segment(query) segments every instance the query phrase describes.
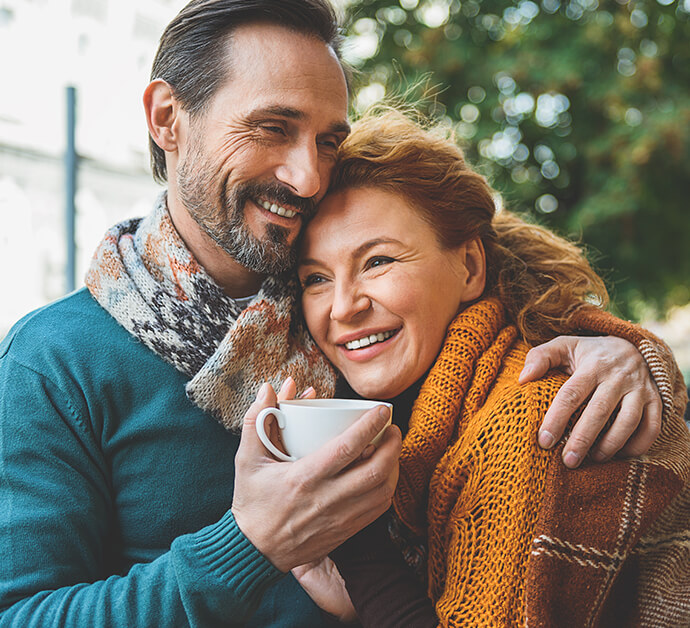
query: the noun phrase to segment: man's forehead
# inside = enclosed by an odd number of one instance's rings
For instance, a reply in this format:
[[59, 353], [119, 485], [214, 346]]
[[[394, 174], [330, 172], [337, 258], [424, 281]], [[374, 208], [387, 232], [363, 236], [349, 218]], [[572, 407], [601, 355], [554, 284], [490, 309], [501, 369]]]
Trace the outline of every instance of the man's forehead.
[[342, 65], [332, 46], [312, 34], [302, 32], [276, 24], [261, 22], [253, 22], [238, 27], [228, 35], [227, 41], [229, 60], [229, 78], [243, 73], [255, 80], [268, 77], [275, 79], [283, 78], [285, 83], [301, 84], [315, 78], [326, 78], [334, 83], [341, 83], [347, 92], [347, 83]]
[[316, 37], [276, 25], [259, 22], [241, 25], [228, 38], [228, 70], [224, 84], [220, 89], [225, 95], [217, 94], [222, 101], [229, 97], [237, 104], [236, 114], [241, 110], [247, 115], [274, 115], [285, 118], [309, 122], [319, 119], [319, 125], [330, 132], [348, 134], [351, 129], [347, 120], [348, 97], [347, 82], [340, 62], [330, 46]]

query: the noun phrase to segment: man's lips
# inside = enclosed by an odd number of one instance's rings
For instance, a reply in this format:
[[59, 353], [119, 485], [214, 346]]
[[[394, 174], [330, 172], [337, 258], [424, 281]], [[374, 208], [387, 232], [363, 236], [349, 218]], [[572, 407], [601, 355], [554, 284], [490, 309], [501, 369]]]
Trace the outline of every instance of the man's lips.
[[300, 213], [300, 212], [293, 208], [288, 206], [278, 204], [278, 203], [264, 199], [257, 199], [253, 201], [259, 206], [271, 213], [288, 219], [293, 218]]

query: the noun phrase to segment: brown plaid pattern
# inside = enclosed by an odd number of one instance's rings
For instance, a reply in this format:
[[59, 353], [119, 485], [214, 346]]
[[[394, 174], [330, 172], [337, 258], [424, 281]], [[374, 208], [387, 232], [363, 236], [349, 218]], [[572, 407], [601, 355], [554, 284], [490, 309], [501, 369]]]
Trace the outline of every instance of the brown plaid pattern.
[[[569, 471], [555, 457], [550, 463], [544, 500], [528, 562], [525, 625], [531, 628], [564, 626], [591, 627], [642, 626], [652, 628], [680, 628], [690, 626], [690, 439], [680, 412], [665, 416], [660, 437], [646, 457], [616, 460], [605, 465]], [[676, 384], [675, 397], [683, 399], [681, 381]]]

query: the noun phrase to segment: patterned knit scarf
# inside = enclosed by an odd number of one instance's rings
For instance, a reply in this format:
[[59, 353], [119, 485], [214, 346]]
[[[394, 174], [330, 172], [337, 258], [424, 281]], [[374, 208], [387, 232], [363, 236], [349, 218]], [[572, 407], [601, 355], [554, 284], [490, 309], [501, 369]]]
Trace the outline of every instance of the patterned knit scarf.
[[123, 327], [163, 359], [191, 378], [186, 387], [187, 397], [200, 408], [210, 413], [228, 429], [239, 430], [245, 413], [262, 382], [267, 381], [278, 387], [287, 376], [292, 376], [300, 390], [312, 385], [320, 397], [333, 396], [335, 386], [335, 372], [306, 331], [298, 307], [296, 280], [286, 277], [266, 278], [259, 293], [244, 310], [218, 286], [196, 261], [174, 228], [167, 209], [166, 193], [160, 196], [152, 213], [147, 218], [125, 221], [110, 229], [95, 252], [85, 283], [93, 296]]

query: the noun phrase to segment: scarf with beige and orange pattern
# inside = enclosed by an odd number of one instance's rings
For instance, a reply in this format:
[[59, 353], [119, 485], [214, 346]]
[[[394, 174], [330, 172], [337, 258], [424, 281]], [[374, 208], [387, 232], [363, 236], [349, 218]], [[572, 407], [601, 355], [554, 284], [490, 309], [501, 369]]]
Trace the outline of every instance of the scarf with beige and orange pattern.
[[167, 209], [167, 196], [162, 194], [148, 217], [123, 222], [109, 229], [95, 253], [84, 282], [96, 300], [130, 333], [167, 362], [190, 377], [186, 390], [188, 398], [200, 408], [212, 414], [228, 429], [239, 430], [245, 413], [263, 382], [268, 381], [278, 388], [286, 377], [292, 376], [300, 390], [312, 385], [320, 397], [333, 396], [336, 374], [313, 341], [302, 323], [296, 281], [289, 276], [269, 277], [264, 281], [258, 294], [244, 309], [221, 289], [196, 261], [175, 229]]

